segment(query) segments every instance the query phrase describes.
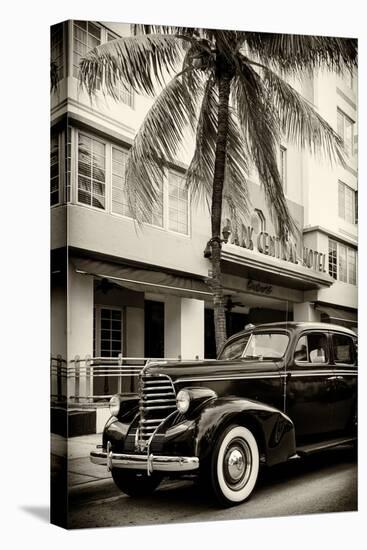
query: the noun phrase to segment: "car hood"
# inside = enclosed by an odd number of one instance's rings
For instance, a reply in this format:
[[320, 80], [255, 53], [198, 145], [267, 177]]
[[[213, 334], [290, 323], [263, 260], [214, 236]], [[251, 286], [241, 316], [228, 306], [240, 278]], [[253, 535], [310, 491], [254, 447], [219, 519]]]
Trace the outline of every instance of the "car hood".
[[208, 361], [179, 362], [153, 363], [144, 368], [144, 374], [155, 375], [168, 375], [174, 381], [177, 379], [187, 378], [191, 379], [202, 377], [230, 376], [244, 374], [265, 374], [269, 372], [278, 372], [282, 365], [282, 361], [275, 361], [265, 360], [259, 361], [243, 360], [227, 361], [216, 360]]

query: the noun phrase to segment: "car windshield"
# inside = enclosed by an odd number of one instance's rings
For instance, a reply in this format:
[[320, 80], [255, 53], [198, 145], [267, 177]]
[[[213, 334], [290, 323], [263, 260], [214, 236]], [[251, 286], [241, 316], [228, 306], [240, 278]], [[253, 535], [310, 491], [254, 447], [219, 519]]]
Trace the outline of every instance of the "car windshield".
[[229, 342], [225, 346], [222, 351], [218, 357], [218, 359], [223, 360], [232, 360], [237, 359], [241, 357], [251, 334], [247, 334], [234, 340]]
[[278, 359], [284, 356], [289, 341], [289, 337], [287, 334], [276, 332], [271, 332], [265, 333], [252, 334], [248, 342], [242, 357], [245, 359]]

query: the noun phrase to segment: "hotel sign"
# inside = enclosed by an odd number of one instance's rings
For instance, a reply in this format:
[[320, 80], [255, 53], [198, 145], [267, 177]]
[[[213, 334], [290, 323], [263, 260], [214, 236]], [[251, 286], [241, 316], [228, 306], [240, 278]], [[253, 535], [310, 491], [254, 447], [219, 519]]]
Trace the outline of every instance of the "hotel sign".
[[247, 287], [247, 289], [256, 292], [267, 295], [271, 294], [273, 289], [272, 285], [268, 285], [252, 280], [248, 280]]
[[234, 243], [248, 250], [256, 250], [262, 254], [296, 264], [301, 263], [309, 268], [319, 272], [326, 272], [326, 255], [315, 250], [304, 247], [303, 252], [303, 259], [299, 256], [296, 243], [288, 239], [283, 243], [278, 236], [271, 235], [265, 231], [255, 234], [253, 226], [242, 226], [242, 239]]
[[326, 273], [326, 254], [304, 247], [303, 252], [303, 261], [306, 266], [316, 271]]

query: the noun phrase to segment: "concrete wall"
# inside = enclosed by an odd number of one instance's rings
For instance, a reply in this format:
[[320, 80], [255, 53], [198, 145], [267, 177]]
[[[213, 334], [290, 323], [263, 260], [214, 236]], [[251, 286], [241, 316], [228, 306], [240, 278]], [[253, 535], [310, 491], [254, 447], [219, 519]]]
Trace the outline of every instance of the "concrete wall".
[[203, 275], [207, 275], [209, 262], [203, 258], [203, 252], [210, 233], [208, 215], [192, 214], [191, 237], [182, 235], [145, 224], [140, 228], [130, 219], [116, 216], [79, 205], [69, 205], [68, 209], [69, 223], [69, 246], [90, 250], [135, 261]]
[[[346, 157], [346, 168], [337, 163], [331, 163], [321, 155], [317, 156], [305, 155], [305, 163], [307, 163], [307, 171], [310, 175], [307, 180], [308, 193], [305, 198], [305, 227], [318, 225], [326, 227], [330, 230], [357, 239], [357, 228], [355, 224], [351, 224], [338, 217], [338, 180], [357, 190], [357, 155]], [[316, 76], [315, 83], [316, 106], [319, 112], [337, 132], [337, 110], [340, 109], [355, 122], [357, 120], [356, 99], [355, 93], [346, 85], [344, 80], [332, 74], [320, 71]]]
[[51, 249], [63, 248], [63, 247], [67, 246], [68, 229], [67, 228], [67, 205], [59, 205], [61, 206], [51, 207]]

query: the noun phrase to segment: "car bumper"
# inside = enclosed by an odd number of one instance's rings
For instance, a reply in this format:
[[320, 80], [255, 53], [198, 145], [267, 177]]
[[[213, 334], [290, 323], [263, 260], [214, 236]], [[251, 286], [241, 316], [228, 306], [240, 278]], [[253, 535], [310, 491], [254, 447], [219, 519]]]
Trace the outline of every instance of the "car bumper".
[[190, 472], [199, 469], [199, 457], [167, 456], [156, 456], [152, 454], [148, 455], [124, 454], [102, 451], [92, 451], [90, 454], [90, 459], [92, 463], [107, 466], [108, 471], [114, 468], [125, 469], [144, 470], [151, 474], [153, 471], [168, 472]]

